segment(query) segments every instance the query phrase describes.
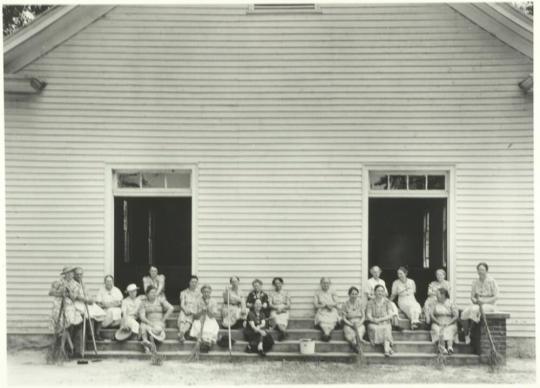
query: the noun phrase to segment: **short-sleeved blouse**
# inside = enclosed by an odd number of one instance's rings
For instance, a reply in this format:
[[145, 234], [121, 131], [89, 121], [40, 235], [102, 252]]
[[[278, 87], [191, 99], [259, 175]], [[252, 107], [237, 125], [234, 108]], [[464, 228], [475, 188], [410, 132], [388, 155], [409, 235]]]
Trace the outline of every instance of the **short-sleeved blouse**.
[[342, 307], [342, 313], [344, 317], [348, 319], [363, 318], [365, 314], [365, 306], [358, 297], [354, 302], [351, 302], [350, 299], [345, 302]]
[[416, 286], [414, 280], [407, 278], [406, 282], [404, 283], [400, 280], [398, 279], [393, 282], [392, 289], [392, 294], [399, 296], [404, 296], [413, 295], [416, 291]]
[[375, 299], [370, 300], [367, 305], [366, 310], [366, 315], [370, 314], [372, 318], [382, 318], [389, 315], [393, 315], [393, 311], [391, 303], [388, 299], [384, 298], [379, 304]]
[[182, 308], [186, 313], [191, 314], [196, 313], [198, 301], [202, 297], [200, 292], [197, 290], [192, 290], [188, 288], [180, 292], [180, 304]]
[[269, 294], [269, 300], [271, 305], [275, 306], [282, 305], [286, 305], [290, 302], [290, 298], [287, 292], [283, 290], [278, 291], [271, 291]]
[[202, 297], [198, 300], [197, 309], [197, 314], [200, 314], [206, 306], [207, 314], [208, 315], [209, 314], [215, 317], [217, 316], [219, 312], [218, 310], [218, 306], [215, 300], [211, 299], [206, 300]]
[[428, 287], [428, 295], [435, 295], [438, 290], [442, 288], [444, 288], [450, 292], [450, 284], [448, 281], [444, 280], [442, 282], [434, 281], [431, 282]]
[[146, 291], [147, 287], [150, 285], [154, 286], [157, 290], [161, 284], [162, 288], [160, 295], [164, 295], [165, 287], [165, 276], [161, 274], [157, 274], [156, 278], [152, 278], [149, 276], [144, 276], [143, 279], [143, 291]]
[[142, 300], [140, 298], [136, 298], [132, 299], [131, 297], [126, 297], [122, 302], [122, 311], [125, 316], [136, 317], [138, 316], [142, 304]]
[[114, 302], [120, 302], [123, 300], [123, 296], [121, 292], [118, 288], [113, 286], [111, 290], [107, 290], [106, 287], [102, 287], [98, 292], [97, 296], [96, 297], [96, 303], [110, 304]]
[[325, 291], [321, 289], [322, 290], [318, 290], [315, 294], [314, 301], [315, 304], [336, 304], [338, 299], [337, 300], [337, 295], [331, 290]]
[[238, 287], [235, 291], [232, 287], [228, 286], [224, 289], [223, 295], [223, 299], [224, 303], [227, 303], [227, 297], [229, 297], [229, 303], [232, 305], [241, 305], [243, 296], [242, 292]]
[[459, 315], [459, 310], [458, 312], [457, 306], [448, 299], [443, 303], [437, 302], [433, 307], [432, 314], [436, 317], [446, 316], [450, 317]]
[[498, 287], [495, 281], [492, 277], [486, 277], [483, 282], [479, 279], [475, 279], [472, 283], [472, 295], [476, 294], [482, 297], [498, 297]]

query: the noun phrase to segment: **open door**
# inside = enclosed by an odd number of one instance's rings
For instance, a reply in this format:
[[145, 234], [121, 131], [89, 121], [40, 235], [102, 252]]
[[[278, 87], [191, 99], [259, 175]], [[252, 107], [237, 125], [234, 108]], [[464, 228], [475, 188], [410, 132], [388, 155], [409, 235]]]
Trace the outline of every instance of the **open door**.
[[397, 279], [396, 270], [400, 266], [407, 266], [409, 270], [409, 277], [415, 281], [417, 286], [416, 298], [423, 305], [427, 295], [427, 289], [430, 282], [435, 279], [435, 271], [440, 268], [447, 269], [447, 219], [446, 214], [447, 198], [369, 198], [369, 266], [378, 265], [383, 271], [381, 276], [386, 282], [389, 292], [393, 281]]
[[114, 265], [115, 281], [118, 287], [123, 290], [130, 283], [135, 283], [142, 288], [142, 277], [146, 275], [150, 266], [156, 266], [161, 274], [166, 275], [166, 284], [165, 293], [168, 300], [174, 304], [178, 304], [178, 297], [180, 290], [186, 288], [191, 274], [191, 256], [192, 252], [191, 239], [192, 230], [191, 198], [187, 197], [115, 197], [115, 254]]

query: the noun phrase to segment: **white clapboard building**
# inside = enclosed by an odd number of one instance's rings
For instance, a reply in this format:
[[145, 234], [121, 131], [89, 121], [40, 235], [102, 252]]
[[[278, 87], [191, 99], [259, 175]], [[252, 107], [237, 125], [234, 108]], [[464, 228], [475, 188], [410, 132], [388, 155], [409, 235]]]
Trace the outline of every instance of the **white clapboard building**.
[[320, 4], [293, 5], [57, 6], [4, 41], [5, 148], [7, 232], [7, 330], [9, 335], [46, 335], [51, 303], [47, 290], [64, 265], [83, 266], [88, 287], [96, 292], [105, 274], [114, 274], [119, 288], [140, 280], [152, 264], [167, 276], [167, 297], [175, 304], [191, 273], [213, 286], [218, 299], [232, 274], [240, 277], [243, 290], [248, 291], [255, 276], [262, 279], [268, 290], [273, 276], [282, 276], [293, 300], [293, 316], [313, 316], [312, 298], [322, 275], [331, 277], [335, 291], [344, 298], [350, 285], [364, 286], [370, 266], [378, 263], [389, 286], [395, 278], [395, 268], [406, 264], [418, 287], [418, 298], [421, 303], [437, 268], [446, 268], [456, 303], [463, 309], [469, 302], [470, 287], [479, 261], [486, 261], [500, 288], [499, 310], [509, 313], [508, 337], [534, 338], [533, 171], [532, 20], [505, 4]]

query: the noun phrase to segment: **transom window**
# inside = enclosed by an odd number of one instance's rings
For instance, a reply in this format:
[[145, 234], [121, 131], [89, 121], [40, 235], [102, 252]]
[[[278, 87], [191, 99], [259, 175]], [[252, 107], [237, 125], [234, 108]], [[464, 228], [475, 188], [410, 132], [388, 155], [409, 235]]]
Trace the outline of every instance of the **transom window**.
[[441, 191], [447, 191], [447, 175], [443, 173], [428, 173], [424, 174], [420, 173], [413, 173], [395, 172], [395, 173], [371, 171], [369, 174], [370, 180], [370, 189], [374, 191], [409, 191], [418, 192]]
[[167, 171], [150, 171], [128, 172], [116, 172], [116, 188], [121, 189], [190, 189], [191, 185], [191, 172], [187, 170], [171, 170]]

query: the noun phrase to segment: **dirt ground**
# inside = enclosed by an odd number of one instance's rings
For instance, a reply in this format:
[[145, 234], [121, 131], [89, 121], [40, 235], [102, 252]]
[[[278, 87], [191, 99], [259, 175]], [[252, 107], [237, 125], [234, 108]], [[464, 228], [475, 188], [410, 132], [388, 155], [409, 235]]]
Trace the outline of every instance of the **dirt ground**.
[[152, 366], [149, 361], [139, 360], [103, 360], [102, 362], [79, 365], [72, 361], [60, 366], [45, 365], [45, 353], [40, 351], [20, 351], [8, 353], [7, 362], [9, 386], [22, 385], [47, 386], [93, 385], [97, 386], [125, 384], [148, 385], [228, 385], [251, 384], [293, 384], [402, 383], [500, 383], [531, 384], [535, 383], [535, 359], [509, 359], [506, 366], [499, 373], [490, 373], [486, 366], [457, 367], [447, 367], [443, 370], [437, 370], [430, 366], [399, 366], [375, 365], [364, 367], [352, 364], [322, 363], [318, 365], [314, 363], [284, 362], [222, 363], [203, 361], [196, 363], [188, 363], [184, 361], [166, 360], [162, 366]]

